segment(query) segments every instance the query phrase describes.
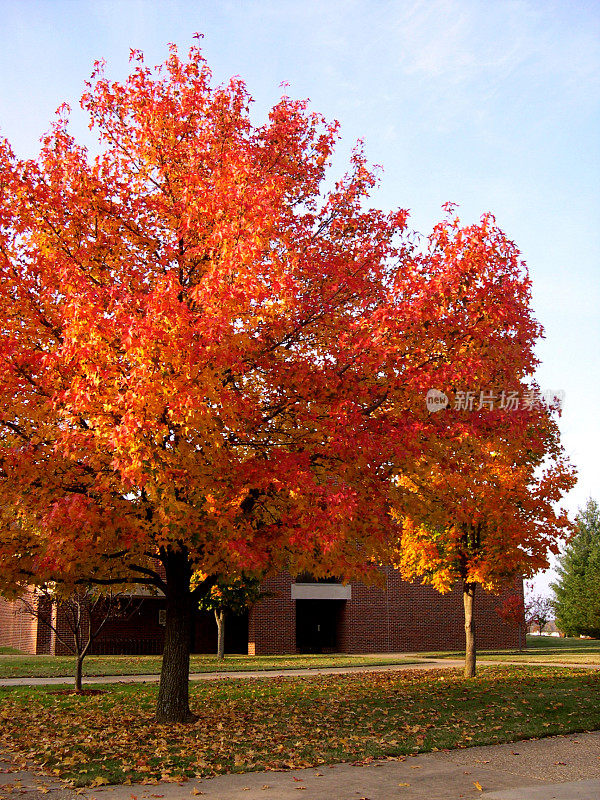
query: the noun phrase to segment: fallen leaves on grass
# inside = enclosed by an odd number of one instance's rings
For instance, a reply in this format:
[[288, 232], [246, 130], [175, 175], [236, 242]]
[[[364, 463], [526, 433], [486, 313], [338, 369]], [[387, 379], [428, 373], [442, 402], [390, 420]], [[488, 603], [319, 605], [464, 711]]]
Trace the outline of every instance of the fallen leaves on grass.
[[230, 680], [197, 683], [191, 688], [192, 707], [200, 717], [194, 725], [157, 725], [152, 719], [157, 687], [145, 685], [114, 685], [95, 696], [57, 695], [42, 687], [23, 687], [0, 690], [0, 749], [16, 752], [21, 760], [30, 759], [50, 773], [79, 786], [101, 786], [112, 783], [142, 783], [149, 785], [223, 773], [304, 768], [342, 761], [361, 764], [382, 758], [400, 758], [415, 752], [515, 740], [548, 732], [563, 733], [600, 727], [600, 710], [595, 702], [600, 686], [600, 674], [585, 671], [529, 667], [484, 668], [476, 679], [466, 680], [456, 671], [443, 670], [391, 672], [297, 678]]

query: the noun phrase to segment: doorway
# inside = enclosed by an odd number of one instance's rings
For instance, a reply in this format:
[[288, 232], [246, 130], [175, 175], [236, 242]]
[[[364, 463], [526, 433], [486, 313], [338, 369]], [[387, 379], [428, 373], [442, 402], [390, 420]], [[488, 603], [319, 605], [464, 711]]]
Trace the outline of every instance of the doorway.
[[298, 653], [313, 654], [339, 652], [340, 648], [340, 636], [341, 622], [345, 601], [337, 600], [305, 599], [307, 600], [296, 600], [296, 648]]

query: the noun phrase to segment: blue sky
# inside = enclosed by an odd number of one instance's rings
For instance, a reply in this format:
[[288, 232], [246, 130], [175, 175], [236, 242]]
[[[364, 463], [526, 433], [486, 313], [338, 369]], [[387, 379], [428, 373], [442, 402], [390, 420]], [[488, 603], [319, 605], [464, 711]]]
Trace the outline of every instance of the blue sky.
[[534, 280], [534, 308], [547, 333], [538, 350], [543, 362], [537, 377], [542, 388], [566, 392], [561, 428], [566, 449], [579, 470], [579, 483], [566, 501], [573, 513], [590, 495], [600, 499], [600, 369], [600, 2], [533, 0], [348, 0], [241, 0], [237, 2], [146, 0], [0, 0], [0, 129], [20, 156], [33, 156], [57, 106], [65, 100], [73, 106], [73, 131], [86, 138], [86, 121], [76, 105], [95, 58], [106, 58], [108, 75], [122, 79], [128, 72], [129, 47], [140, 48], [151, 65], [164, 60], [168, 41], [186, 51], [196, 31], [204, 33], [203, 49], [218, 82], [240, 74], [255, 100], [254, 116], [259, 121], [279, 96], [285, 80], [289, 96], [310, 98], [314, 110], [341, 122], [343, 139], [333, 168], [340, 170], [356, 139], [364, 139], [369, 159], [385, 168], [373, 203], [386, 208], [399, 206], [411, 209], [412, 225], [426, 234], [436, 222], [443, 202], [456, 201], [466, 222], [489, 210], [521, 250]]

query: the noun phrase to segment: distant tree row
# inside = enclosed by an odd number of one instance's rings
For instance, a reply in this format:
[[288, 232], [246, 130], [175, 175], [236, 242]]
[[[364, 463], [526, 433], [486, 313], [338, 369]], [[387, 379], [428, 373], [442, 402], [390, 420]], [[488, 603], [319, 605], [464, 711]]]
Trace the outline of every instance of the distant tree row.
[[534, 594], [529, 596], [525, 604], [525, 621], [528, 628], [536, 628], [541, 635], [547, 623], [554, 618], [554, 607], [552, 598], [542, 594]]

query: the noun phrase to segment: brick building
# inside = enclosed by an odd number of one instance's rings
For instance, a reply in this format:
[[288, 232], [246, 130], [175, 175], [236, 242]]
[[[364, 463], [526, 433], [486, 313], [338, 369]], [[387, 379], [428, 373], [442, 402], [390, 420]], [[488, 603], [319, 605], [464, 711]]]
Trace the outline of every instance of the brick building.
[[[464, 648], [464, 618], [462, 592], [459, 587], [444, 596], [429, 586], [403, 581], [395, 569], [388, 567], [383, 569], [386, 585], [382, 588], [356, 583], [345, 585], [325, 582], [311, 583], [294, 582], [289, 574], [283, 573], [266, 581], [264, 587], [271, 595], [253, 607], [249, 615], [248, 638], [248, 653], [258, 654], [308, 652], [343, 652], [347, 653], [449, 650]], [[477, 646], [483, 649], [518, 647], [518, 631], [505, 623], [497, 613], [506, 595], [517, 593], [522, 597], [523, 589], [522, 579], [518, 579], [498, 597], [479, 590], [476, 596], [475, 618]]]
[[[275, 654], [310, 652], [392, 652], [460, 649], [465, 646], [461, 588], [442, 596], [432, 588], [403, 581], [393, 568], [384, 568], [385, 587], [381, 588], [355, 583], [344, 585], [333, 582], [302, 582], [282, 573], [265, 581], [266, 598], [255, 605], [247, 615], [229, 618], [226, 628], [226, 653]], [[126, 618], [109, 621], [90, 651], [97, 654], [150, 654], [162, 652], [164, 633], [164, 598], [144, 596]], [[18, 604], [0, 599], [0, 646], [10, 646], [27, 653], [65, 654], [65, 650], [42, 622], [21, 612]], [[499, 597], [479, 591], [476, 597], [476, 636], [479, 649], [518, 647], [518, 631], [504, 623], [497, 612], [505, 595], [516, 592], [522, 596], [522, 580], [517, 580]], [[216, 652], [217, 632], [212, 613], [198, 612], [192, 638], [192, 651], [198, 653]]]
[[[111, 619], [106, 623], [98, 637], [92, 643], [89, 653], [99, 655], [127, 654], [132, 655], [162, 654], [164, 639], [165, 598], [140, 596], [129, 611], [121, 618]], [[71, 653], [43, 621], [24, 612], [20, 601], [10, 602], [0, 597], [0, 647], [10, 647], [29, 654], [66, 655]], [[192, 653], [216, 653], [217, 643], [216, 624], [212, 613], [197, 612], [192, 640]], [[226, 651], [230, 653], [248, 652], [248, 614], [229, 619], [226, 628]], [[69, 638], [69, 628], [60, 617], [60, 609], [54, 609], [53, 623], [63, 637]], [[46, 609], [46, 614], [52, 613], [51, 609]]]
[[[9, 602], [0, 596], [0, 647], [10, 647], [25, 653], [33, 654], [50, 652], [50, 631], [46, 626], [38, 625], [36, 620], [21, 612], [19, 602]], [[33, 594], [29, 592], [25, 594], [28, 600], [33, 600]]]

